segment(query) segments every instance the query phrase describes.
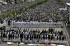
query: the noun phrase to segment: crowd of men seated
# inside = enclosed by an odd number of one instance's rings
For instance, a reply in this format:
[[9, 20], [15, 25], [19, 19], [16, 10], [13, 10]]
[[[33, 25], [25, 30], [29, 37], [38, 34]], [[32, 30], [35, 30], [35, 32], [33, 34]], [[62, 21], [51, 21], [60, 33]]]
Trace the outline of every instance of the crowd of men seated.
[[11, 40], [20, 38], [21, 43], [23, 40], [23, 39], [26, 40], [35, 40], [33, 39], [38, 40], [47, 40], [45, 39], [51, 40], [55, 40], [53, 41], [57, 40], [62, 41], [66, 40], [66, 38], [63, 31], [54, 31], [54, 29], [50, 28], [47, 30], [43, 29], [42, 31], [35, 29], [37, 30], [33, 30], [25, 29], [23, 31], [19, 30], [4, 30], [3, 32], [3, 29], [0, 33], [0, 39], [7, 38], [9, 39], [7, 40]]
[[[57, 16], [53, 18], [54, 17], [50, 17], [53, 15], [49, 16], [50, 15], [43, 16], [45, 15], [41, 16], [37, 15], [38, 16], [33, 15], [35, 16], [31, 15], [29, 16], [23, 16], [23, 19], [21, 16], [22, 19], [19, 18], [21, 17], [16, 17], [16, 21], [22, 21], [22, 20], [26, 22], [34, 21], [43, 22], [49, 22], [50, 21], [55, 22], [62, 21], [60, 17], [57, 17]], [[57, 18], [59, 19], [56, 19]]]
[[28, 22], [32, 21], [45, 22], [53, 21], [54, 22], [62, 21], [65, 20], [61, 17], [62, 15], [61, 16], [60, 12], [59, 8], [62, 7], [66, 7], [64, 6], [59, 5], [56, 1], [49, 1], [45, 3], [35, 7], [36, 8], [31, 8], [24, 11], [23, 9], [21, 10], [19, 14], [14, 16], [14, 15], [6, 19], [10, 20], [8, 19], [12, 20], [19, 21], [23, 21]]
[[24, 22], [31, 21], [36, 21], [43, 22], [47, 22], [51, 20], [55, 22], [60, 21], [62, 21], [63, 20], [59, 12], [60, 12], [59, 9], [60, 7], [64, 7], [62, 6], [61, 6], [54, 1], [49, 1], [45, 3], [35, 7], [35, 8], [28, 9], [25, 11], [22, 9], [18, 15], [10, 17], [11, 20], [22, 21], [26, 21]]

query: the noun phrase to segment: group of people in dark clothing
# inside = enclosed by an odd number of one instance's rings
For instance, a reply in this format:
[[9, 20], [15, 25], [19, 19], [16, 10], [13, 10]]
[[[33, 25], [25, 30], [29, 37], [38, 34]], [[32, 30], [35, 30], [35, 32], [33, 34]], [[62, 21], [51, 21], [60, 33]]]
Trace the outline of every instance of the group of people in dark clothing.
[[26, 40], [35, 40], [33, 39], [38, 40], [47, 40], [45, 39], [52, 40], [62, 40], [60, 41], [66, 40], [66, 38], [63, 32], [64, 31], [54, 31], [54, 29], [50, 28], [49, 27], [48, 31], [44, 29], [42, 31], [38, 30], [30, 30], [24, 29], [23, 31], [13, 30], [9, 30], [0, 32], [0, 37], [1, 39], [6, 38], [8, 38], [8, 40], [17, 39], [19, 38], [22, 43], [23, 39]]

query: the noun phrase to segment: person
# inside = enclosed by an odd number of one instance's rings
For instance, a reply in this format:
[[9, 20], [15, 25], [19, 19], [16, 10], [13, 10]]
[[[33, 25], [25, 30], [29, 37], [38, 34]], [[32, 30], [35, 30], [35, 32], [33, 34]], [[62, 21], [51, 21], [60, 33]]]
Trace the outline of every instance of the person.
[[3, 34], [3, 38], [6, 38], [7, 36], [4, 32]]
[[3, 21], [1, 17], [0, 19], [0, 23], [3, 24]]
[[23, 37], [23, 33], [20, 33], [20, 39], [22, 43]]
[[8, 21], [8, 25], [10, 26], [11, 25], [11, 21], [9, 19]]
[[54, 31], [51, 27], [49, 30], [49, 33], [53, 33]]
[[11, 36], [12, 35], [8, 34], [8, 38], [10, 41]]
[[1, 32], [2, 31], [2, 27], [0, 27]]

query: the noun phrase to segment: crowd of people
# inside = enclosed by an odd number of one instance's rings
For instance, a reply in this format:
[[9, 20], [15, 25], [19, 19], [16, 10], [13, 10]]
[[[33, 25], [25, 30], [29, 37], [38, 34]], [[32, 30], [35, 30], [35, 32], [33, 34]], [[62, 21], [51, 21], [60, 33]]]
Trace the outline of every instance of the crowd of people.
[[[17, 10], [23, 7], [28, 5], [28, 3], [26, 2], [22, 2], [24, 3], [15, 4], [7, 3], [9, 4], [4, 4], [0, 5], [0, 12], [3, 13], [10, 12], [12, 10]], [[1, 3], [1, 2], [0, 1], [0, 3]]]
[[[54, 0], [53, 2], [52, 0], [48, 0], [46, 3], [43, 3], [44, 4], [39, 5], [34, 8], [30, 8], [26, 10], [25, 11], [22, 9], [20, 10], [20, 13], [18, 15], [14, 15], [13, 16], [11, 15], [11, 17], [7, 17], [7, 19], [10, 19], [10, 20], [20, 21], [20, 22], [23, 21], [23, 22], [38, 21], [38, 22], [49, 22], [49, 21], [58, 22], [58, 21], [64, 21], [64, 20], [66, 16], [65, 17], [63, 17], [64, 15], [62, 16], [62, 14], [61, 11], [58, 9], [62, 7], [65, 7], [65, 5], [61, 5], [57, 3], [57, 1]], [[12, 4], [9, 4], [11, 8], [18, 9], [19, 7], [23, 6], [23, 5], [26, 6], [27, 5], [27, 3], [25, 3], [23, 4], [23, 3], [21, 4], [14, 5], [11, 7]], [[3, 6], [4, 9], [5, 7]], [[16, 6], [14, 7], [14, 6]], [[8, 7], [8, 6], [7, 6]], [[6, 8], [7, 9], [7, 8]], [[9, 8], [8, 8], [9, 9]], [[3, 10], [2, 10], [3, 11]]]
[[[61, 5], [59, 3], [57, 3], [57, 1], [54, 0], [53, 2], [52, 0], [48, 0], [46, 3], [43, 3], [43, 4], [39, 5], [34, 8], [29, 8], [27, 10], [24, 11], [23, 9], [20, 10], [20, 13], [18, 15], [14, 15], [13, 16], [11, 15], [11, 17], [9, 17], [10, 20], [15, 20], [15, 21], [24, 21], [24, 22], [30, 22], [30, 21], [38, 21], [38, 22], [49, 22], [49, 21], [58, 22], [58, 21], [64, 21], [65, 20], [65, 17], [67, 16], [66, 14], [68, 13], [64, 11], [64, 13], [62, 13], [59, 9], [59, 8], [62, 8], [65, 7], [65, 4], [64, 5]], [[27, 6], [28, 3], [25, 2], [26, 3], [14, 4], [14, 5], [13, 4], [3, 5], [0, 7], [1, 8], [1, 11], [6, 11], [6, 10], [8, 11], [13, 9], [17, 9], [18, 10], [19, 8], [22, 8], [22, 6]], [[9, 9], [9, 10], [6, 9]], [[8, 16], [7, 19], [8, 19]], [[64, 14], [62, 15], [62, 14]], [[65, 15], [66, 15], [66, 16]]]
[[32, 8], [28, 9], [25, 11], [23, 9], [19, 12], [21, 13], [15, 16], [10, 17], [11, 20], [22, 21], [28, 22], [33, 21], [43, 22], [54, 21], [52, 22], [62, 21], [63, 19], [61, 14], [60, 13], [59, 8], [61, 7], [65, 7], [63, 6], [62, 6], [57, 3], [55, 2], [57, 1], [49, 1], [45, 3], [35, 7], [36, 8]]
[[7, 40], [20, 39], [21, 43], [23, 40], [52, 40], [56, 41], [57, 40], [62, 41], [66, 40], [66, 36], [65, 36], [63, 31], [56, 31], [52, 28], [47, 29], [49, 30], [42, 29], [44, 30], [37, 30], [39, 29], [33, 30], [25, 29], [21, 31], [22, 30], [12, 30], [14, 29], [10, 30], [4, 30], [3, 32], [3, 29], [0, 33], [0, 39], [3, 40], [5, 38], [9, 39]]

